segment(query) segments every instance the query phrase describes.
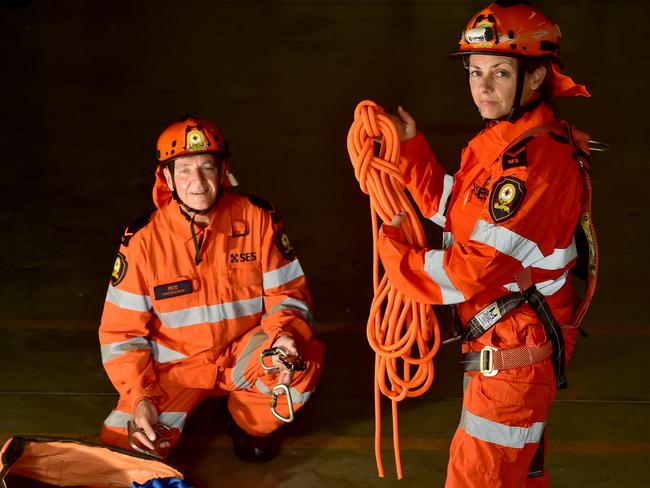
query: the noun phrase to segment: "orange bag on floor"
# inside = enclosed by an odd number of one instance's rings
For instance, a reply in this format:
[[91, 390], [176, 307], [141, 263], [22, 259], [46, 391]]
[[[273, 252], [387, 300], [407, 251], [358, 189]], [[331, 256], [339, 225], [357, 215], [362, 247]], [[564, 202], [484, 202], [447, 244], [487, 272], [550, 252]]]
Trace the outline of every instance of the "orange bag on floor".
[[86, 444], [75, 440], [57, 439], [44, 437], [16, 436], [7, 441], [0, 452], [2, 467], [0, 474], [0, 488], [37, 487], [41, 486], [99, 488], [114, 488], [131, 487], [133, 482], [144, 483], [155, 478], [173, 477], [183, 479], [182, 473], [161, 461], [116, 448], [97, 445]]

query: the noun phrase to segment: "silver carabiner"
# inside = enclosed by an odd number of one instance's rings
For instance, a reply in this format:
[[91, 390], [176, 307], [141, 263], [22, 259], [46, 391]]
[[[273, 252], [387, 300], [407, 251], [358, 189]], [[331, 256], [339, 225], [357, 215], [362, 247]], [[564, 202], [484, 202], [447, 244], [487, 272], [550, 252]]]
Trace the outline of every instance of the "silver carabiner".
[[[271, 394], [270, 406], [272, 414], [278, 419], [286, 423], [291, 423], [294, 419], [294, 409], [289, 387], [286, 385], [281, 383], [273, 387]], [[289, 413], [287, 417], [283, 417], [281, 414], [276, 411], [278, 395], [275, 390], [280, 390], [284, 391], [287, 401]]]
[[273, 364], [269, 366], [264, 362], [264, 358], [269, 357], [275, 356], [286, 357], [287, 355], [283, 349], [276, 347], [277, 348], [272, 348], [262, 351], [259, 358], [260, 364], [263, 369], [268, 372], [277, 370], [278, 366]]
[[159, 422], [153, 425], [152, 427], [156, 436], [155, 440], [153, 442], [154, 446], [153, 450], [140, 446], [133, 435], [136, 433], [141, 433], [146, 437], [144, 429], [136, 426], [134, 420], [129, 420], [127, 423], [127, 438], [129, 443], [134, 450], [140, 453], [159, 459], [164, 459], [165, 457], [161, 452], [160, 444], [165, 441], [171, 441], [173, 438], [173, 434], [171, 428], [164, 424]]
[[611, 150], [611, 146], [608, 144], [600, 141], [590, 140], [592, 139], [588, 140], [588, 145], [590, 152], [605, 152]]

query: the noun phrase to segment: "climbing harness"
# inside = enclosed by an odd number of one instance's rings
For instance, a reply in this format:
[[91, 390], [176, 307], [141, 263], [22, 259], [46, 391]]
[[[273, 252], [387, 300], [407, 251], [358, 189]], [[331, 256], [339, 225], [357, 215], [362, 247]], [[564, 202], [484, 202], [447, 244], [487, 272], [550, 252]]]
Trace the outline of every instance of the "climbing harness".
[[127, 424], [128, 436], [128, 441], [132, 448], [138, 452], [158, 459], [164, 459], [164, 456], [161, 451], [160, 444], [166, 441], [171, 441], [173, 438], [173, 434], [170, 427], [162, 423], [158, 422], [152, 426], [156, 438], [152, 441], [154, 448], [150, 449], [138, 442], [134, 434], [140, 433], [146, 436], [144, 429], [136, 426], [134, 421], [130, 420]]
[[400, 141], [394, 124], [382, 108], [371, 101], [363, 101], [355, 108], [354, 121], [348, 133], [347, 146], [349, 155], [362, 191], [369, 195], [373, 241], [373, 281], [374, 295], [367, 324], [367, 339], [375, 354], [374, 402], [375, 406], [375, 454], [379, 477], [385, 476], [381, 454], [381, 394], [391, 399], [394, 453], [398, 480], [403, 478], [399, 440], [397, 402], [424, 394], [433, 382], [434, 374], [433, 358], [440, 347], [440, 335], [438, 323], [430, 305], [414, 301], [396, 289], [379, 269], [379, 260], [376, 242], [379, 230], [378, 216], [384, 223], [389, 223], [399, 212], [405, 212], [406, 216], [401, 226], [406, 242], [415, 248], [425, 248], [426, 238], [417, 214], [405, 192], [405, 181], [397, 165], [400, 157]]
[[[498, 299], [484, 308], [468, 321], [462, 336], [464, 341], [475, 339], [484, 334], [508, 313], [524, 303], [528, 303], [539, 319], [550, 342], [538, 347], [525, 347], [503, 350], [487, 346], [478, 352], [471, 352], [463, 354], [461, 365], [464, 371], [479, 371], [486, 376], [493, 376], [501, 369], [517, 368], [533, 364], [551, 356], [558, 389], [566, 389], [568, 385], [565, 370], [566, 363], [564, 342], [561, 326], [554, 318], [545, 298], [536, 288], [533, 282], [530, 268], [525, 268], [514, 276], [519, 290]], [[589, 306], [595, 292], [598, 268], [598, 247], [591, 213], [592, 193], [589, 171], [588, 150], [604, 151], [609, 150], [608, 144], [588, 140], [588, 136], [563, 121], [537, 126], [524, 133], [510, 145], [515, 145], [520, 141], [540, 133], [550, 132], [559, 137], [565, 137], [574, 149], [573, 157], [579, 165], [583, 179], [583, 197], [582, 208], [578, 225], [576, 229], [576, 242], [582, 242], [584, 249], [580, 250], [578, 256], [584, 256], [584, 270], [576, 270], [586, 281], [584, 294], [581, 301], [574, 310], [573, 318], [565, 327], [578, 328], [585, 335], [581, 322]], [[581, 267], [579, 262], [577, 268]]]
[[[270, 397], [270, 406], [272, 414], [278, 419], [286, 423], [291, 423], [294, 419], [294, 413], [293, 402], [289, 387], [284, 384], [279, 384], [273, 387]], [[304, 371], [306, 368], [306, 364], [300, 355], [294, 356], [288, 355], [282, 348], [277, 347], [263, 350], [259, 359], [261, 367], [267, 372], [271, 372], [277, 370], [278, 366], [274, 364], [269, 365], [265, 362], [265, 358], [272, 357], [277, 357], [278, 361], [290, 371]], [[283, 395], [286, 396], [289, 414], [285, 417], [276, 410], [278, 403], [278, 397]]]

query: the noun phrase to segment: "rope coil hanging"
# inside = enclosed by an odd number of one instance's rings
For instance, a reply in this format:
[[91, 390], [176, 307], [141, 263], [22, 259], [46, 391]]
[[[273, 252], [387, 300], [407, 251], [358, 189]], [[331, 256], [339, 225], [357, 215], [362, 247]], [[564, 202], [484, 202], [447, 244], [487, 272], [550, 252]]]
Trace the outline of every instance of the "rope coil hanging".
[[433, 359], [440, 346], [439, 327], [431, 306], [414, 301], [393, 287], [385, 274], [380, 273], [378, 252], [376, 243], [379, 229], [378, 218], [388, 224], [397, 213], [405, 212], [406, 216], [400, 227], [407, 243], [419, 249], [426, 246], [426, 238], [417, 214], [406, 194], [404, 179], [398, 167], [400, 152], [400, 139], [392, 121], [382, 108], [373, 102], [367, 100], [359, 103], [355, 110], [354, 121], [348, 133], [347, 146], [349, 155], [362, 191], [369, 195], [373, 240], [373, 281], [374, 295], [367, 324], [367, 339], [375, 354], [374, 402], [375, 408], [375, 454], [379, 477], [385, 477], [381, 453], [381, 394], [391, 400], [394, 454], [398, 479], [403, 478], [399, 440], [397, 403], [407, 398], [421, 395], [427, 391], [434, 379], [434, 368]]

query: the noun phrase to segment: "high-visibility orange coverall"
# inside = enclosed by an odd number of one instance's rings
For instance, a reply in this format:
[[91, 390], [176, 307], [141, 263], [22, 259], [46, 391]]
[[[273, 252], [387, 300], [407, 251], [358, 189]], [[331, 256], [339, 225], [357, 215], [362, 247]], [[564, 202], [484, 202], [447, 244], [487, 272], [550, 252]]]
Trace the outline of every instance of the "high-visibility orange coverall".
[[[573, 147], [566, 138], [547, 132], [525, 137], [532, 128], [555, 121], [551, 109], [542, 103], [513, 123], [505, 121], [494, 123], [472, 139], [462, 153], [460, 169], [453, 177], [445, 174], [421, 133], [402, 143], [400, 167], [410, 191], [424, 216], [443, 227], [443, 249], [412, 249], [402, 242], [399, 228], [383, 225], [378, 244], [381, 258], [391, 283], [413, 298], [427, 303], [457, 304], [458, 315], [463, 325], [496, 299], [518, 290], [513, 276], [524, 268], [531, 268], [534, 284], [545, 297], [556, 320], [561, 324], [569, 323], [576, 303], [569, 272], [577, 257], [574, 235], [582, 203], [583, 184], [579, 166], [572, 157]], [[542, 438], [550, 406], [557, 392], [551, 360], [548, 358], [531, 366], [500, 371], [496, 376], [487, 377], [478, 372], [465, 372], [464, 399], [461, 420], [451, 445], [446, 487], [499, 487], [548, 486], [547, 476], [526, 479], [532, 459]], [[463, 352], [480, 351], [485, 345], [502, 349], [543, 345], [549, 340], [537, 316], [527, 304], [523, 304], [504, 317], [481, 337], [462, 343]], [[567, 360], [575, 344], [576, 329], [563, 328]]]
[[[192, 237], [189, 220], [183, 215], [177, 202], [168, 197], [140, 228], [129, 228], [124, 235], [108, 290], [99, 332], [103, 364], [120, 397], [116, 407], [104, 422], [100, 438], [106, 443], [126, 447], [126, 427], [139, 400], [149, 398], [157, 405], [160, 421], [173, 428], [175, 444], [189, 414], [205, 397], [228, 395], [228, 409], [238, 425], [252, 435], [265, 436], [283, 424], [270, 411], [270, 391], [277, 382], [277, 374], [267, 375], [260, 366], [259, 355], [281, 335], [291, 334], [308, 366], [305, 371], [295, 372], [290, 388], [295, 410], [300, 409], [313, 392], [321, 371], [324, 346], [312, 336], [311, 300], [303, 271], [276, 210], [261, 200], [223, 192], [209, 226], [197, 230], [196, 240], [200, 245], [200, 262], [196, 265], [196, 246]], [[278, 396], [277, 412], [288, 417], [286, 396]]]

